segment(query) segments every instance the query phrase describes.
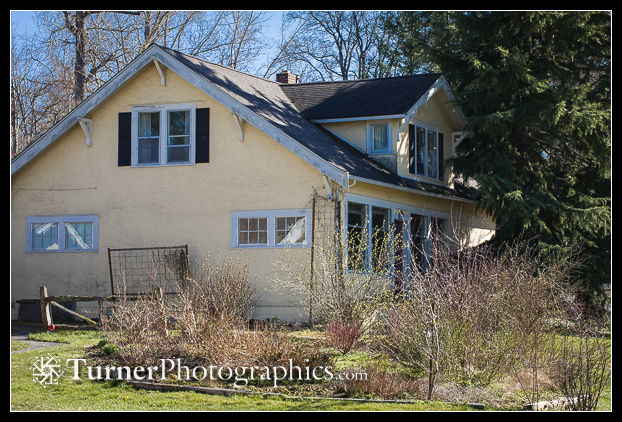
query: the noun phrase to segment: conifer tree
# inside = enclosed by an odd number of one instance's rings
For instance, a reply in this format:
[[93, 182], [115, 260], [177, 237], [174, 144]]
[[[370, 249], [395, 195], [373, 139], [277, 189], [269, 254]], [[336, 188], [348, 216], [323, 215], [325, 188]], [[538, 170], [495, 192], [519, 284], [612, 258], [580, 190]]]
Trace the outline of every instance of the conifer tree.
[[398, 50], [405, 55], [422, 52], [441, 69], [454, 89], [457, 103], [467, 117], [467, 129], [474, 135], [462, 142], [458, 149], [459, 155], [453, 162], [456, 172], [477, 181], [482, 208], [494, 215], [498, 228], [493, 241], [500, 243], [520, 236], [535, 241], [544, 253], [563, 252], [575, 245], [582, 246], [583, 271], [578, 279], [594, 300], [601, 284], [610, 282], [611, 180], [611, 14], [606, 12], [443, 12], [442, 19], [432, 13], [404, 13], [396, 18], [404, 32]]

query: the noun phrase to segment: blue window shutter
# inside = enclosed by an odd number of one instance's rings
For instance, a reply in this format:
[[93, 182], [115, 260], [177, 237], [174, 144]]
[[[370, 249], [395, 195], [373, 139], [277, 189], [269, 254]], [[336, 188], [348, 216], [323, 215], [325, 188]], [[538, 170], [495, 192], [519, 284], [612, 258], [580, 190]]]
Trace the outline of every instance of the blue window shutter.
[[195, 163], [209, 163], [209, 139], [210, 117], [210, 108], [196, 108], [196, 152]]
[[131, 166], [131, 112], [118, 113], [118, 166]]

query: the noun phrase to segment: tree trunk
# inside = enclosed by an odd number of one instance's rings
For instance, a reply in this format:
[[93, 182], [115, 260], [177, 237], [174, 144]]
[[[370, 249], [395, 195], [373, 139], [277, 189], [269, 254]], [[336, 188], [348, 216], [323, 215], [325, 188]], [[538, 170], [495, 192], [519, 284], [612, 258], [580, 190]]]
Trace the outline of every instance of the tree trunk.
[[86, 96], [86, 49], [87, 43], [86, 18], [90, 12], [77, 11], [75, 15], [74, 25], [74, 29], [73, 33], [75, 37], [75, 62], [74, 75], [75, 79], [74, 90], [74, 103], [76, 106], [84, 100]]

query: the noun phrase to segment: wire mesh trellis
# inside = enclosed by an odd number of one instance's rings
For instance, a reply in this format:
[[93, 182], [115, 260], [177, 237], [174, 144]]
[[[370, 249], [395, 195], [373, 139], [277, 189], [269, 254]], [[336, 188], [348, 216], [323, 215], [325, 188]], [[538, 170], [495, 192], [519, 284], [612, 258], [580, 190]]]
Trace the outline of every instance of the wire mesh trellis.
[[[327, 250], [336, 248], [340, 243], [338, 236], [340, 232], [340, 225], [341, 203], [333, 198], [321, 195], [315, 191], [312, 197], [311, 203], [312, 211], [312, 221], [311, 257], [310, 268], [310, 279], [313, 284], [316, 260], [322, 260]], [[313, 304], [310, 296], [308, 305], [309, 311], [309, 322], [313, 322]]]
[[164, 293], [171, 294], [176, 292], [177, 288], [186, 278], [188, 267], [188, 245], [173, 246], [138, 248], [108, 249], [109, 268], [112, 294], [123, 294], [130, 295], [150, 293], [157, 287], [161, 288]]

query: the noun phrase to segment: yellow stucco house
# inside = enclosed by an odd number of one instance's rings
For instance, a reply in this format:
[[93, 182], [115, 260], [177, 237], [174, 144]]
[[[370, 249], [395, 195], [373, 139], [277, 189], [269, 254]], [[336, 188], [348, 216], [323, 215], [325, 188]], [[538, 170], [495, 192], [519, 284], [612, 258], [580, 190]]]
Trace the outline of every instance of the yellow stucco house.
[[[257, 290], [256, 318], [279, 317], [284, 320], [305, 320], [297, 299], [271, 289], [275, 266], [286, 245], [296, 247], [304, 260], [308, 258], [321, 214], [313, 198], [320, 198], [346, 237], [349, 228], [376, 221], [408, 222], [400, 228], [425, 237], [432, 222], [439, 222], [448, 232], [462, 226], [465, 243], [477, 243], [491, 236], [495, 229], [491, 218], [477, 213], [472, 189], [461, 185], [445, 162], [464, 136], [464, 119], [452, 103], [451, 89], [442, 74], [322, 83], [298, 83], [290, 72], [280, 73], [274, 82], [207, 62], [154, 44], [11, 161], [11, 298], [13, 319], [17, 317], [20, 299], [37, 298], [42, 284], [54, 295], [106, 295], [111, 293], [110, 249], [159, 247], [185, 244], [191, 261], [207, 254], [246, 255]], [[77, 303], [78, 311], [92, 312], [90, 303]]]

